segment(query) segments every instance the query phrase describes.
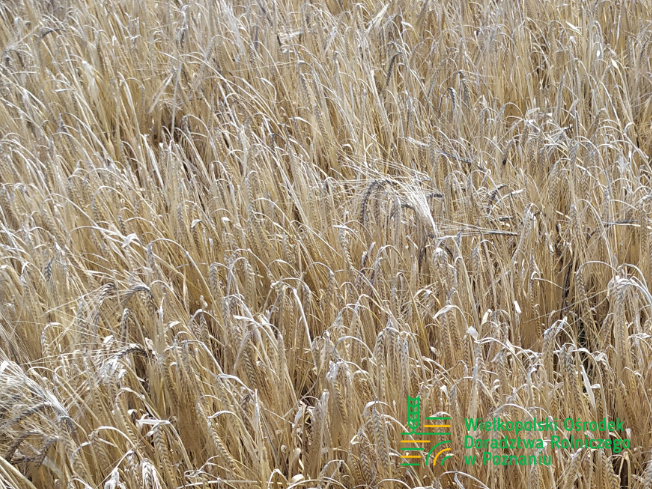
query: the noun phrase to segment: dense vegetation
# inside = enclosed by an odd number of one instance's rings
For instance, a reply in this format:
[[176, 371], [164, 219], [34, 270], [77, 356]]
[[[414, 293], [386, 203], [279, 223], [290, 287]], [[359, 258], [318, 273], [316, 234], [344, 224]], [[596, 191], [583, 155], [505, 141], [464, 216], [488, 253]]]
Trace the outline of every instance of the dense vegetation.
[[[651, 241], [652, 1], [418, 0], [227, 1], [223, 0], [7, 0], [0, 7], [0, 486], [8, 488], [346, 487], [651, 488], [652, 406], [652, 245]], [[466, 466], [462, 418], [481, 417], [516, 421], [534, 418], [621, 419], [625, 431], [588, 433], [581, 436], [631, 439], [630, 450], [548, 450], [551, 466]], [[407, 429], [407, 397], [420, 397], [422, 416], [452, 416], [452, 457], [443, 465], [401, 466], [400, 440]]]

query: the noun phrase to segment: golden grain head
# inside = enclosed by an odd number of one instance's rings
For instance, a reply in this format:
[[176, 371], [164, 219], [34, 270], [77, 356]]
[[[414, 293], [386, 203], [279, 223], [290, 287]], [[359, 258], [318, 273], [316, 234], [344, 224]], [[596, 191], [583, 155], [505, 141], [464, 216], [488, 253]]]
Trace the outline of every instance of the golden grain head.
[[[652, 488], [650, 399], [652, 242], [649, 199], [652, 194], [652, 85], [649, 36], [652, 0], [501, 2], [338, 0], [181, 1], [117, 0], [106, 2], [25, 0], [0, 4], [0, 414], [0, 486], [18, 488], [337, 487], [530, 487]], [[602, 429], [577, 436], [629, 440], [629, 450], [543, 450], [551, 465], [468, 465], [464, 457], [483, 452], [465, 447], [465, 417], [523, 419], [621, 420], [624, 430]], [[429, 416], [451, 417], [450, 460], [402, 449], [410, 426], [408, 398], [418, 398], [420, 430]], [[531, 455], [501, 449], [491, 455]]]

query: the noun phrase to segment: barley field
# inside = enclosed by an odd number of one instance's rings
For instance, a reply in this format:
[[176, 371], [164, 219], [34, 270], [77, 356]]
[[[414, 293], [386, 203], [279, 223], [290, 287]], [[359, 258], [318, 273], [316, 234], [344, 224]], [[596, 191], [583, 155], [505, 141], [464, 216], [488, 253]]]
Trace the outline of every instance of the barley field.
[[[320, 488], [652, 489], [652, 132], [652, 0], [390, 0], [5, 0], [0, 6], [0, 488]], [[527, 431], [518, 435], [540, 449], [498, 447], [490, 457], [549, 456], [549, 463], [467, 463], [485, 450], [468, 447], [468, 438], [500, 442], [514, 434], [467, 428], [466, 419], [506, 422], [547, 421], [565, 422], [618, 421], [622, 428], [581, 429], [572, 436], [610, 442], [611, 448], [554, 447], [550, 431]], [[448, 452], [433, 461], [434, 452], [403, 450], [430, 417], [450, 418]]]

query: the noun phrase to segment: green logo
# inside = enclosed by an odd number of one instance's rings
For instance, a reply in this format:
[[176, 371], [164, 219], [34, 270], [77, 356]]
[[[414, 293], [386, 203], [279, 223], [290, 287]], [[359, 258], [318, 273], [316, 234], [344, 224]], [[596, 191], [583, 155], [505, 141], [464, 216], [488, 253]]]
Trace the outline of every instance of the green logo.
[[[429, 464], [434, 452], [431, 464], [435, 465], [442, 454], [452, 449], [444, 446], [451, 443], [451, 439], [440, 441], [429, 447], [435, 440], [422, 437], [439, 436], [451, 436], [450, 431], [444, 432], [418, 432], [421, 422], [420, 397], [413, 398], [409, 397], [407, 399], [408, 414], [407, 425], [410, 431], [402, 433], [402, 437], [417, 437], [420, 439], [405, 439], [401, 440], [401, 450], [404, 454], [400, 457], [405, 460], [401, 465], [404, 466], [419, 466], [423, 460], [422, 454], [429, 448], [425, 460], [425, 465]], [[446, 428], [450, 429], [450, 417], [442, 416], [431, 416], [425, 418], [427, 422], [433, 424], [425, 424], [423, 428]], [[441, 465], [454, 455], [449, 454], [441, 458]]]

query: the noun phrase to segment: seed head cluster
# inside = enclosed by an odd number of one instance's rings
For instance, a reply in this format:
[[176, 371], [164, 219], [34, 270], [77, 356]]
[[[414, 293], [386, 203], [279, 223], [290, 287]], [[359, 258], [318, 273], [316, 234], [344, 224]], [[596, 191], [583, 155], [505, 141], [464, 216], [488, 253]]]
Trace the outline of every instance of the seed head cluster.
[[[652, 233], [652, 125], [652, 0], [475, 0], [318, 0], [7, 0], [0, 3], [0, 484], [1, 488], [352, 488], [357, 487], [562, 488], [651, 488]], [[500, 419], [511, 423], [552, 419], [621, 421], [623, 432], [599, 430], [573, 433], [579, 439], [629, 439], [626, 451], [562, 448], [549, 453], [551, 465], [464, 465], [465, 418]], [[420, 399], [422, 429], [424, 416], [451, 417], [450, 457], [445, 464], [402, 466], [401, 433], [408, 431], [408, 397]], [[549, 432], [525, 432], [534, 446], [549, 446]], [[492, 456], [540, 456], [500, 447]]]

